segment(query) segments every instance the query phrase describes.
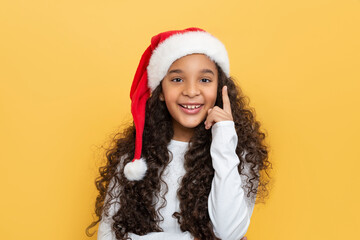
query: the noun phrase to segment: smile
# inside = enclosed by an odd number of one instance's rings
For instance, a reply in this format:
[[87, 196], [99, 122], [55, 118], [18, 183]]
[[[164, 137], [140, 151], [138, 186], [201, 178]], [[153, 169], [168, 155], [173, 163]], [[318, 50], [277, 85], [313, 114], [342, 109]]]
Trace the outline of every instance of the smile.
[[181, 107], [188, 109], [196, 109], [202, 106], [200, 105], [182, 105], [180, 104]]
[[203, 105], [202, 104], [194, 105], [185, 105], [179, 104], [180, 108], [184, 113], [189, 114], [194, 114], [198, 113], [201, 109]]

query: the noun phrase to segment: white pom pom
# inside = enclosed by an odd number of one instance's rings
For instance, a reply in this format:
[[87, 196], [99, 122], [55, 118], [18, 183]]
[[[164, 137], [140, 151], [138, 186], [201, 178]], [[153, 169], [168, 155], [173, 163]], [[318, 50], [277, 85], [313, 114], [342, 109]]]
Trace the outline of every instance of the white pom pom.
[[143, 179], [147, 170], [147, 166], [145, 161], [142, 158], [138, 160], [133, 161], [135, 162], [130, 162], [125, 165], [124, 172], [126, 178], [131, 181], [137, 181]]

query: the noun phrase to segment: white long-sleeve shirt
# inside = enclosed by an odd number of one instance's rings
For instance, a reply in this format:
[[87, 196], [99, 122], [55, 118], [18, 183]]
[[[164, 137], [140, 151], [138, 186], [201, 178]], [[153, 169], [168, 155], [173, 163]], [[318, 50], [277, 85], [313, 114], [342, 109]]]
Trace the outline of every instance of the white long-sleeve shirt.
[[[210, 152], [215, 173], [212, 183], [208, 201], [208, 207], [209, 215], [213, 225], [216, 236], [223, 240], [239, 240], [244, 236], [249, 226], [254, 206], [254, 202], [247, 198], [244, 186], [247, 178], [246, 176], [239, 175], [237, 167], [240, 161], [235, 152], [238, 140], [233, 121], [222, 121], [215, 123], [212, 127], [212, 140]], [[195, 238], [188, 232], [182, 232], [176, 218], [171, 217], [174, 212], [179, 212], [179, 201], [177, 197], [177, 190], [185, 173], [184, 164], [184, 155], [188, 148], [188, 143], [174, 140], [171, 140], [168, 146], [168, 150], [173, 154], [173, 159], [168, 165], [164, 172], [163, 179], [168, 185], [168, 191], [165, 197], [168, 204], [163, 208], [159, 210], [165, 220], [159, 223], [164, 232], [154, 232], [141, 236], [131, 233], [128, 235], [134, 240], [191, 240]], [[103, 216], [98, 229], [98, 240], [117, 240], [111, 226], [113, 222], [112, 217], [119, 208], [118, 204], [114, 202], [111, 206], [109, 212], [109, 217]], [[249, 166], [245, 165], [245, 171], [249, 173]], [[160, 206], [162, 202], [160, 200], [157, 206]]]

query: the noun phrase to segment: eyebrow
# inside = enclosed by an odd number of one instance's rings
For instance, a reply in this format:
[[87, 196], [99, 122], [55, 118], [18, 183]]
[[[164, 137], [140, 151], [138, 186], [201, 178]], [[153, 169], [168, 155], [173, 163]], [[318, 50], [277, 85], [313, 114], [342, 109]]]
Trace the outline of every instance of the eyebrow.
[[215, 75], [213, 71], [209, 69], [204, 69], [200, 72], [205, 73], [209, 73], [213, 75]]
[[[174, 70], [170, 70], [168, 73], [168, 74], [175, 73], [182, 73], [184, 72], [180, 69], [172, 69]], [[203, 69], [202, 68], [201, 73], [209, 73], [213, 75], [215, 75], [213, 71], [209, 69]]]
[[172, 69], [174, 70], [170, 70], [168, 73], [168, 74], [175, 73], [183, 73], [183, 71], [179, 69]]

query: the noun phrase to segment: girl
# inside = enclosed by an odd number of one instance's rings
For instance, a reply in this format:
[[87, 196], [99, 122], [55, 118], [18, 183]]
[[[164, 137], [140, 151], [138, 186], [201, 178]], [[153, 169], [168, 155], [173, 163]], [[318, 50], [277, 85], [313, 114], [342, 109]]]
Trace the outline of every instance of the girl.
[[264, 143], [265, 134], [259, 130], [260, 123], [256, 121], [251, 110], [247, 109], [245, 98], [230, 76], [228, 55], [223, 44], [212, 35], [199, 28], [189, 28], [184, 30], [163, 32], [153, 37], [151, 43], [142, 56], [131, 87], [132, 113], [135, 122], [115, 139], [115, 146], [106, 153], [108, 163], [99, 170], [101, 175], [95, 182], [100, 193], [96, 201], [95, 210], [98, 220], [93, 222], [87, 229], [87, 235], [91, 236], [88, 230], [100, 222], [97, 240], [134, 239], [147, 240], [154, 239], [197, 239], [205, 240], [209, 239], [238, 240], [243, 238], [249, 226], [256, 196], [260, 193], [265, 196], [267, 182], [260, 173], [270, 167], [267, 148]]

